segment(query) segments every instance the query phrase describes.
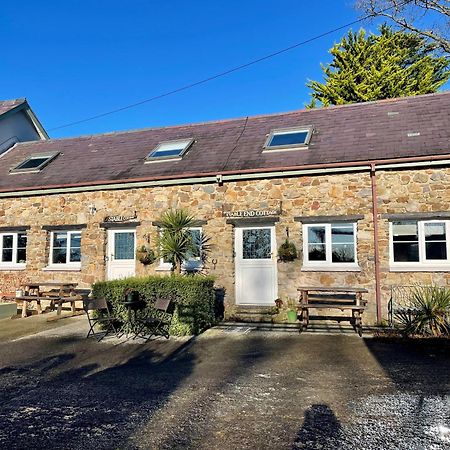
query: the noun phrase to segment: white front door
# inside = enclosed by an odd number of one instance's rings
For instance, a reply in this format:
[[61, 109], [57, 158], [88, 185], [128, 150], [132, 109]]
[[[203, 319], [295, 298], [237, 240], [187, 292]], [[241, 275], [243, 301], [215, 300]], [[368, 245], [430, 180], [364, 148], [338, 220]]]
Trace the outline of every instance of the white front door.
[[119, 279], [127, 277], [134, 276], [136, 263], [135, 257], [136, 249], [136, 233], [135, 229], [110, 229], [108, 232], [107, 255], [106, 259], [107, 263], [107, 280]]
[[253, 227], [235, 227], [235, 266], [236, 288], [236, 304], [261, 305], [274, 304], [274, 301], [277, 297], [277, 268], [276, 251], [275, 226], [257, 226]]

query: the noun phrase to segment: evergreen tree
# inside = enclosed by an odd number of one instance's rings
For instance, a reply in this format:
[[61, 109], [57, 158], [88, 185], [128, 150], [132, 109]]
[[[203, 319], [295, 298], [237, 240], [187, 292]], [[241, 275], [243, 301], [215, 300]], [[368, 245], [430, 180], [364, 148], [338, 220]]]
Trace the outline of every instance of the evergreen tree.
[[436, 92], [450, 77], [449, 62], [446, 58], [437, 56], [434, 52], [434, 46], [430, 44], [422, 37], [416, 34], [402, 31], [394, 31], [386, 25], [381, 25], [380, 30], [380, 35], [371, 34], [367, 36], [362, 28], [357, 34], [351, 31], [339, 43], [334, 45], [330, 51], [333, 56], [333, 60], [330, 64], [322, 65], [325, 82], [309, 81], [306, 85], [312, 89], [312, 100], [308, 107], [313, 108], [319, 103], [324, 106], [334, 105], [416, 95]]

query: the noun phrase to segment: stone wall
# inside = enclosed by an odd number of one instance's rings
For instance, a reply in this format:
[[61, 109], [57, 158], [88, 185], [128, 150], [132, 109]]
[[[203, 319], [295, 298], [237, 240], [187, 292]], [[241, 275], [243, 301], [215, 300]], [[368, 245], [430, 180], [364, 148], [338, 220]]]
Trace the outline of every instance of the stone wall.
[[[0, 270], [0, 292], [13, 291], [19, 281], [36, 280], [76, 281], [84, 288], [105, 277], [106, 230], [100, 226], [107, 215], [132, 215], [136, 211], [140, 225], [137, 229], [137, 244], [155, 246], [157, 227], [151, 225], [166, 208], [188, 208], [197, 219], [208, 221], [203, 227], [204, 232], [211, 237], [212, 251], [210, 258], [218, 261], [215, 267], [209, 262], [205, 270], [217, 277], [217, 284], [225, 288], [228, 315], [234, 311], [234, 227], [227, 223], [222, 211], [281, 208], [282, 213], [276, 225], [277, 247], [283, 242], [287, 233], [300, 252], [300, 258], [294, 262], [278, 263], [278, 293], [280, 298], [296, 297], [298, 285], [317, 285], [332, 286], [347, 285], [365, 287], [369, 290], [366, 322], [374, 322], [376, 309], [375, 296], [372, 206], [370, 177], [369, 173], [354, 173], [265, 180], [227, 182], [220, 186], [216, 184], [174, 186], [51, 195], [0, 200], [0, 226], [29, 226], [27, 270], [18, 272]], [[364, 216], [358, 223], [358, 260], [361, 270], [353, 272], [302, 272], [302, 242], [301, 223], [294, 221], [296, 216], [344, 216], [356, 214]], [[413, 212], [450, 211], [450, 169], [426, 169], [415, 171], [379, 172], [378, 176], [379, 214]], [[82, 271], [46, 271], [49, 249], [48, 234], [41, 226], [87, 224], [82, 231]], [[402, 284], [414, 281], [450, 283], [450, 273], [437, 273], [419, 272], [399, 273], [389, 272], [388, 221], [383, 219], [379, 221], [380, 253], [382, 270], [383, 312], [385, 316], [390, 284]], [[136, 262], [137, 275], [159, 273], [156, 265], [146, 266]], [[92, 203], [98, 212], [91, 216], [87, 210]]]

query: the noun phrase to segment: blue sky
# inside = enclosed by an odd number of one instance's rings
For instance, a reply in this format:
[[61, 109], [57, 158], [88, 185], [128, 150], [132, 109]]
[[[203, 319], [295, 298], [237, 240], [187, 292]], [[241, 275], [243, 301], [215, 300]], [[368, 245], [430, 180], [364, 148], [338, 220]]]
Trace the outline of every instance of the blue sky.
[[[249, 68], [184, 92], [116, 114], [68, 128], [52, 131], [51, 128], [127, 105], [201, 79], [350, 22], [358, 17], [351, 0], [303, 2], [297, 0], [259, 1], [254, 0], [217, 2], [212, 1], [90, 0], [41, 1], [29, 0], [3, 0], [0, 9], [0, 36], [3, 48], [0, 75], [0, 99], [26, 97], [51, 136], [58, 137], [212, 120], [298, 109], [310, 100], [305, 84], [308, 79], [321, 79], [320, 63], [329, 61], [328, 49], [346, 33], [341, 31]], [[367, 30], [376, 30], [376, 23], [363, 25]]]

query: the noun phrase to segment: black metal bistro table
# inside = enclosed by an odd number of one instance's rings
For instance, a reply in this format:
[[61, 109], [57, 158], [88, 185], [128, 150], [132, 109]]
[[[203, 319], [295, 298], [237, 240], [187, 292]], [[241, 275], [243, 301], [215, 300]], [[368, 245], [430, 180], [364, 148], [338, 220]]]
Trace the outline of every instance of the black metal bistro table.
[[137, 312], [142, 310], [146, 308], [146, 302], [141, 299], [135, 299], [131, 300], [125, 300], [122, 304], [127, 310], [127, 314], [126, 319], [124, 323], [119, 331], [118, 335], [122, 336], [125, 334], [127, 338], [131, 335], [135, 340], [139, 335], [139, 330], [137, 318]]

